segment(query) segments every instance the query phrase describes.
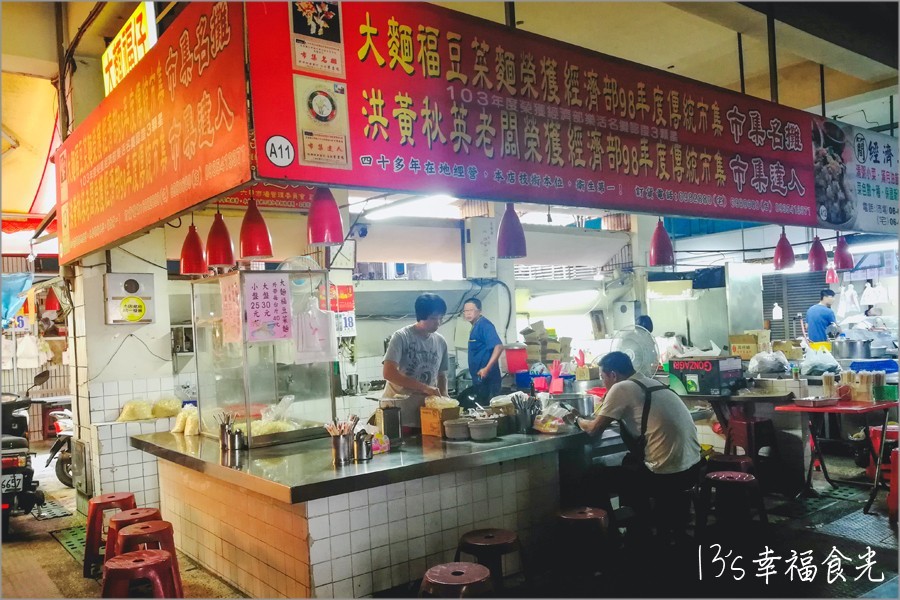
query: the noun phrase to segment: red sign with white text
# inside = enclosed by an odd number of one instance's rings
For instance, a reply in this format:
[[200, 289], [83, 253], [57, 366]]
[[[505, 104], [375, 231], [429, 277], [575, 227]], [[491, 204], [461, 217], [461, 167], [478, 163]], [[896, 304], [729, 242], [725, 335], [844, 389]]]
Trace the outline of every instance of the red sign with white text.
[[189, 3], [151, 50], [143, 58], [60, 147], [56, 153], [58, 218], [60, 222], [60, 261], [65, 264], [153, 226], [198, 203], [225, 192], [250, 180], [250, 166], [243, 51], [244, 28], [241, 3]]
[[[424, 3], [343, 2], [302, 18], [301, 3], [247, 3], [251, 87], [259, 177], [407, 192], [448, 193], [465, 198], [533, 202], [804, 225], [816, 225], [810, 114], [686, 79]], [[316, 54], [316, 47], [292, 45], [292, 37], [316, 35], [319, 30], [329, 32], [329, 43], [342, 46], [346, 77], [326, 75], [334, 52]], [[304, 65], [324, 62], [324, 68], [303, 70]]]

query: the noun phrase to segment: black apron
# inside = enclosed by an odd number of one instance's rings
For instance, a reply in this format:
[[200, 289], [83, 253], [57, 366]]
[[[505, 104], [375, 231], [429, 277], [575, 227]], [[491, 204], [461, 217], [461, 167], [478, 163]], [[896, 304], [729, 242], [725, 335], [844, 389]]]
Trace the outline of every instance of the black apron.
[[646, 433], [651, 403], [651, 393], [656, 390], [669, 388], [663, 384], [657, 387], [649, 388], [639, 381], [631, 380], [643, 389], [645, 393], [645, 397], [642, 412], [640, 436], [636, 437], [630, 432], [625, 424], [620, 421], [620, 434], [629, 452], [623, 460], [623, 464], [644, 465], [646, 445]]

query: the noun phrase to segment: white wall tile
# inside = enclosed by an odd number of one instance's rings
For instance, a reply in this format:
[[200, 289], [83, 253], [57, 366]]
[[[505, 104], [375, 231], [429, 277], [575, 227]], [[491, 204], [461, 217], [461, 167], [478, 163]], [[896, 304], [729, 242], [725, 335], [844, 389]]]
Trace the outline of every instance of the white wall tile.
[[391, 484], [387, 486], [387, 499], [389, 503], [394, 500], [404, 498], [406, 493], [405, 488], [405, 483], [402, 482], [398, 483]]
[[389, 526], [386, 524], [371, 527], [370, 532], [371, 548], [376, 548], [387, 545], [389, 542]]
[[324, 515], [322, 516], [314, 517], [308, 519], [308, 529], [310, 537], [315, 540], [321, 540], [327, 538], [331, 535], [329, 515]]
[[313, 500], [307, 503], [307, 514], [308, 518], [324, 515], [328, 514], [328, 498], [322, 498]]
[[371, 545], [370, 528], [365, 528], [361, 529], [353, 528], [352, 535], [350, 536], [351, 548], [351, 553], [355, 553], [371, 549]]
[[370, 526], [382, 525], [388, 523], [388, 509], [386, 501], [373, 504], [370, 504], [369, 508]]
[[404, 519], [399, 521], [390, 523], [389, 526], [389, 538], [391, 545], [408, 539], [406, 520]]
[[442, 530], [441, 523], [441, 512], [433, 512], [424, 514], [424, 519], [425, 533], [428, 534], [438, 533]]
[[440, 505], [441, 509], [455, 508], [457, 505], [457, 487], [445, 487], [440, 490]]
[[336, 535], [350, 532], [350, 520], [349, 511], [346, 510], [330, 514], [330, 523], [331, 535]]
[[103, 395], [107, 397], [111, 396], [115, 396], [119, 393], [118, 390], [118, 382], [103, 382]]
[[443, 490], [449, 488], [455, 487], [456, 483], [455, 472], [451, 472], [439, 475], [440, 489]]
[[349, 495], [345, 493], [334, 496], [328, 498], [328, 508], [329, 512], [345, 511], [349, 509]]
[[351, 555], [352, 563], [352, 572], [355, 577], [372, 571], [372, 553], [368, 549]]
[[373, 572], [372, 576], [373, 580], [373, 591], [378, 592], [386, 590], [391, 587], [391, 570], [388, 566], [388, 568], [379, 569]]
[[349, 510], [350, 518], [350, 529], [355, 532], [362, 529], [367, 529], [370, 525], [368, 506]]
[[404, 541], [390, 544], [390, 554], [392, 567], [408, 561], [408, 543], [405, 539]]
[[372, 488], [368, 490], [368, 496], [369, 504], [373, 505], [377, 503], [382, 503], [386, 502], [387, 498], [386, 490], [386, 486], [379, 486], [381, 487]]
[[424, 508], [423, 495], [417, 495], [413, 496], [407, 496], [405, 500], [407, 517], [420, 516], [424, 513]]
[[312, 566], [312, 582], [316, 587], [317, 595], [319, 587], [332, 582], [332, 564], [330, 561], [326, 561]]
[[146, 380], [142, 379], [137, 379], [132, 381], [132, 393], [142, 393], [146, 391], [147, 387]]
[[353, 587], [352, 578], [348, 578], [341, 581], [335, 582], [333, 585], [334, 598], [349, 598], [353, 597]]
[[331, 536], [331, 546], [332, 560], [351, 555], [351, 548], [350, 535], [346, 533], [344, 534]]
[[424, 513], [436, 512], [440, 510], [440, 491], [438, 490], [423, 493], [423, 505]]
[[349, 508], [351, 509], [363, 507], [367, 507], [369, 502], [368, 497], [368, 490], [357, 490], [348, 494], [349, 503]]
[[423, 493], [438, 491], [440, 488], [440, 480], [439, 476], [435, 475], [436, 476], [430, 476], [423, 479]]
[[405, 491], [407, 497], [412, 496], [420, 495], [424, 492], [423, 487], [423, 479], [416, 479], [405, 482]]
[[331, 559], [331, 555], [330, 538], [325, 538], [323, 539], [314, 539], [310, 547], [310, 562], [314, 565]]
[[391, 560], [389, 546], [382, 546], [372, 550], [372, 567], [375, 571], [385, 568], [389, 568], [391, 564]]

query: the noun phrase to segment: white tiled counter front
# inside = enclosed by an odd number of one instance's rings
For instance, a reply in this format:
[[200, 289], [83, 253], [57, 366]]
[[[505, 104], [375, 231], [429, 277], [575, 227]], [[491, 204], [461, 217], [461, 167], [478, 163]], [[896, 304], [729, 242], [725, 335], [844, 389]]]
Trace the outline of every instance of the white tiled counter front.
[[[363, 479], [357, 487], [366, 488], [295, 503], [281, 500], [261, 488], [234, 484], [211, 467], [206, 471], [172, 456], [159, 459], [162, 516], [173, 523], [178, 548], [252, 597], [363, 597], [420, 579], [429, 566], [453, 560], [459, 537], [476, 528], [493, 527], [516, 530], [527, 551], [535, 552], [547, 538], [559, 506], [559, 448], [548, 446], [545, 452], [383, 485], [367, 486]], [[504, 556], [504, 575], [520, 571], [518, 554]], [[195, 456], [204, 455], [204, 447]]]

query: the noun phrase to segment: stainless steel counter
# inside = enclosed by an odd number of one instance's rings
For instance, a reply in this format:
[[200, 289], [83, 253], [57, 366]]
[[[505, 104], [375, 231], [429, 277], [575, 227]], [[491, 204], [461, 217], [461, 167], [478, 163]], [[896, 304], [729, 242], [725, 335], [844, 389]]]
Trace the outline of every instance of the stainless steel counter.
[[389, 453], [377, 455], [370, 461], [337, 468], [332, 465], [330, 438], [241, 451], [234, 462], [220, 449], [218, 441], [211, 438], [168, 433], [145, 434], [131, 437], [130, 442], [133, 447], [196, 471], [287, 503], [299, 503], [362, 489], [572, 448], [582, 447], [590, 442], [588, 435], [573, 431], [555, 435], [533, 434], [510, 434], [488, 442], [452, 442], [430, 437], [405, 438], [402, 448]]

